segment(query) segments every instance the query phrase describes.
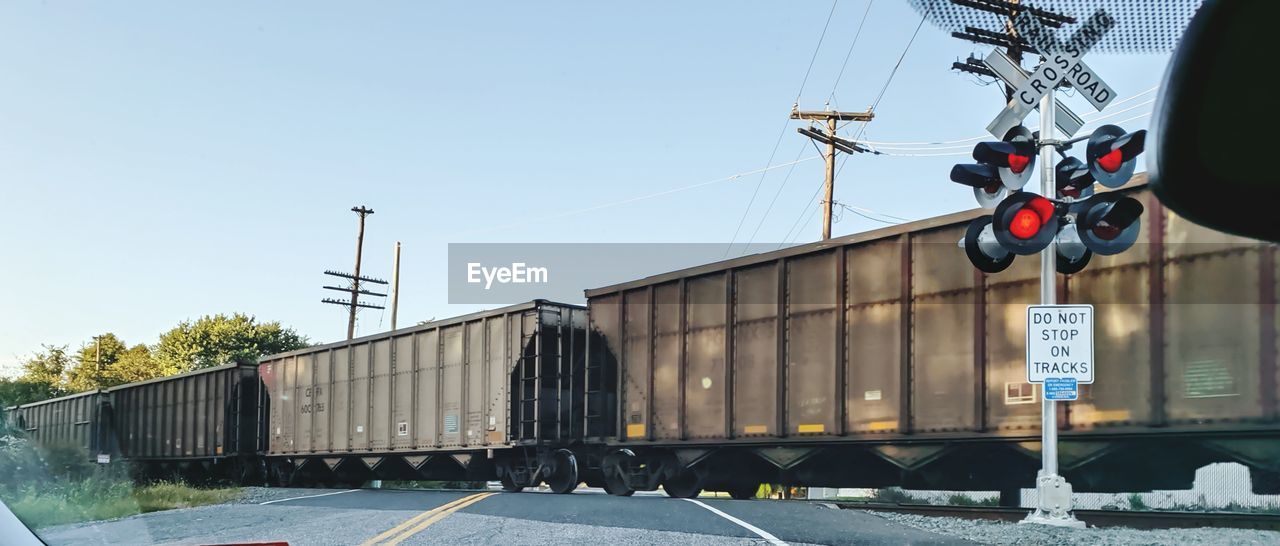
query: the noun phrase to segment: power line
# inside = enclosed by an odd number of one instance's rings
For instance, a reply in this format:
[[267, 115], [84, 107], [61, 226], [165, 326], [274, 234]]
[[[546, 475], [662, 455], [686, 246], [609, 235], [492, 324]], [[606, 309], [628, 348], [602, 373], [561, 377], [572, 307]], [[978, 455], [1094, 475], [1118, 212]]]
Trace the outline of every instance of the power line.
[[869, 12], [875, 0], [869, 0], [866, 9], [863, 14], [850, 46], [843, 61], [841, 68], [833, 85], [832, 91], [828, 98], [828, 102], [834, 100], [834, 96], [844, 73], [852, 53], [857, 43], [868, 16]]
[[[926, 19], [932, 10], [932, 6], [924, 12], [921, 19], [886, 81], [868, 112], [874, 112], [883, 98], [913, 43]], [[864, 135], [868, 123], [864, 121], [857, 135], [853, 139], [856, 143]]]
[[[785, 245], [804, 219], [806, 214], [817, 199], [819, 194], [825, 186], [825, 182], [819, 185], [809, 200], [806, 200], [806, 206], [802, 209], [801, 213], [791, 227], [782, 238], [782, 243], [780, 243], [779, 248]], [[821, 208], [820, 203], [817, 208]]]
[[[845, 203], [836, 203], [840, 206], [847, 209], [851, 209], [852, 212], [861, 216], [872, 215], [888, 218], [897, 221], [885, 223], [900, 223], [913, 221], [910, 219], [901, 217], [875, 211], [862, 207]], [[870, 219], [878, 221], [884, 221], [874, 218], [867, 217]]]
[[[836, 170], [836, 153], [837, 149], [846, 153], [863, 152], [868, 151], [856, 146], [847, 146], [837, 135], [839, 121], [851, 120], [870, 121], [873, 117], [871, 110], [864, 112], [850, 112], [832, 111], [830, 107], [861, 33], [874, 0], [869, 0], [866, 9], [862, 15], [857, 31], [850, 45], [827, 99], [826, 106], [822, 111], [799, 111], [799, 95], [793, 108], [791, 119], [811, 120], [809, 130], [801, 129], [801, 133], [817, 142], [826, 143], [825, 159], [826, 163], [824, 185], [826, 196], [820, 203], [824, 206], [824, 219], [822, 227], [822, 239], [830, 238], [833, 196]], [[786, 179], [775, 193], [769, 207], [761, 217], [748, 243], [752, 242], [768, 218], [773, 206], [786, 184]], [[812, 123], [816, 121], [826, 122], [826, 133], [814, 129]]]
[[[868, 110], [868, 113], [873, 113], [876, 109], [886, 93], [892, 82], [906, 55], [910, 49], [932, 8], [926, 10], [896, 63], [881, 89], [872, 105]], [[865, 132], [869, 120], [863, 122], [858, 134], [852, 139], [856, 142]], [[848, 160], [846, 159], [845, 163], [841, 164], [840, 169], [841, 171]], [[799, 219], [798, 217], [797, 224], [804, 216], [803, 211]], [[799, 233], [794, 234], [798, 237]], [[838, 172], [834, 174], [838, 176]]]
[[[918, 34], [931, 10], [927, 10], [921, 19], [885, 83], [873, 104], [870, 110], [874, 111], [887, 91], [896, 74]], [[863, 127], [865, 130], [865, 123]]]
[[[744, 245], [744, 252], [754, 240], [756, 236], [768, 217], [778, 198], [786, 186], [794, 171], [795, 163], [793, 163], [774, 195], [756, 227], [748, 240]], [[797, 154], [797, 159], [802, 155], [806, 147], [803, 142]]]
[[[967, 152], [921, 153], [898, 153], [892, 151], [881, 151], [876, 155], [881, 155], [893, 157], [933, 157], [956, 156], [966, 156], [971, 154]], [[1153, 113], [1149, 111], [1142, 114], [1113, 122], [1113, 124], [1118, 125], [1146, 117]], [[1132, 108], [1118, 111], [1113, 114], [1106, 116], [1087, 122], [1085, 126], [1091, 125], [1118, 114], [1132, 109]], [[877, 148], [877, 150], [890, 150], [887, 148]]]
[[[799, 236], [800, 231], [797, 231], [797, 227], [800, 227], [805, 217], [805, 214], [809, 209], [807, 204], [799, 216], [788, 231], [784, 235], [778, 249], [788, 243], [788, 239], [792, 239]], [[818, 196], [826, 186], [825, 181], [819, 186], [810, 199], [805, 202], [812, 203], [818, 200]], [[835, 174], [838, 176], [848, 162], [848, 158], [841, 162]], [[818, 202], [818, 209], [822, 209], [822, 203]], [[795, 232], [794, 237], [791, 234]], [[813, 217], [810, 214], [810, 219]]]
[[795, 101], [797, 105], [802, 95], [808, 79], [819, 52], [838, 2], [838, 0], [833, 0], [833, 2], [818, 42], [810, 61]]
[[[823, 208], [820, 203], [819, 206], [814, 208], [813, 212], [809, 216], [807, 220], [801, 225], [806, 225], [814, 219], [817, 215], [817, 213]], [[793, 242], [800, 237], [801, 233], [803, 233], [802, 229], [797, 231], [786, 244]]]
[[[790, 124], [790, 116], [785, 121], [772, 149], [769, 159], [766, 164], [766, 170], [762, 172], [746, 208], [725, 251], [724, 257], [727, 257], [739, 233], [747, 218], [762, 185], [767, 175], [768, 167], [771, 166], [777, 151]], [[795, 100], [797, 106], [802, 95], [813, 66], [820, 49], [836, 7], [838, 0], [833, 0], [827, 19], [813, 53]]]
[[1123, 109], [1113, 111], [1101, 116], [1086, 121], [1086, 125], [1099, 121], [1113, 117], [1122, 113], [1128, 112], [1154, 103], [1154, 99], [1149, 99], [1149, 100], [1133, 105]]
[[[886, 147], [907, 146], [931, 146], [935, 143], [939, 146], [956, 148], [962, 146], [945, 146], [945, 144], [959, 144], [967, 142], [982, 141], [982, 139], [991, 138], [988, 134], [978, 134], [978, 136], [963, 138], [958, 138], [953, 141], [920, 141], [916, 142], [894, 141], [864, 141], [864, 139], [854, 139], [860, 144], [868, 144], [879, 147]], [[1135, 100], [1139, 97], [1160, 89], [1160, 86], [1155, 86], [1119, 101], [1111, 102], [1111, 106], [1116, 106]], [[1092, 116], [1101, 116], [1093, 121], [1105, 119], [1127, 109], [1108, 113], [1094, 113], [1084, 114], [1085, 118]], [[1156, 100], [1147, 100], [1141, 105], [1147, 105]], [[924, 150], [924, 148], [913, 148], [913, 150]]]
[[[968, 144], [948, 144], [952, 142], [970, 142], [990, 138], [990, 135], [982, 135], [960, 141], [947, 141], [948, 145], [930, 146], [900, 146], [895, 143], [887, 145], [880, 141], [859, 140], [857, 144], [864, 144], [883, 155], [917, 157], [923, 157], [943, 155], [968, 155], [964, 153], [914, 154], [902, 154], [893, 152], [934, 151], [968, 149], [972, 146]], [[1108, 112], [1087, 121], [1082, 127], [1086, 127], [1153, 103], [1154, 99], [1149, 100], [1118, 110]], [[1137, 118], [1131, 118], [1123, 121], [1129, 121]]]
[[[629, 204], [733, 180], [814, 160], [822, 159], [822, 156], [811, 156], [791, 162], [768, 166], [763, 168], [746, 171], [715, 179], [653, 193], [633, 197], [621, 200], [553, 214], [538, 214], [535, 219], [540, 220], [557, 219]], [[444, 236], [451, 237], [466, 234], [488, 233], [514, 227], [523, 227], [529, 224], [530, 218], [524, 218], [519, 221], [480, 229], [460, 231]]]
[[[755, 186], [752, 195], [744, 212], [725, 251], [724, 257], [727, 257], [752, 207], [768, 171], [766, 169], [761, 175]], [[790, 122], [790, 117], [784, 123], [768, 159], [766, 166], [771, 166], [782, 141]]]

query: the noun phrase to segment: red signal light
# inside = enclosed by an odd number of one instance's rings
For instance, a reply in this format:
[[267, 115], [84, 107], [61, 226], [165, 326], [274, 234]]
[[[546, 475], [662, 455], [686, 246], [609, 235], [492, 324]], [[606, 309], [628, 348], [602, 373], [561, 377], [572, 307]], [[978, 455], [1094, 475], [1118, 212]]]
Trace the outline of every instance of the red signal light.
[[1045, 223], [1053, 216], [1055, 209], [1054, 204], [1049, 200], [1043, 197], [1036, 197], [1029, 200], [1023, 207], [1033, 210], [1037, 216], [1040, 223]]
[[1024, 240], [1030, 239], [1038, 233], [1043, 224], [1040, 215], [1030, 207], [1026, 207], [1017, 211], [1014, 215], [1009, 226], [1009, 231], [1014, 237]]
[[1098, 165], [1104, 170], [1109, 173], [1115, 173], [1120, 169], [1124, 161], [1123, 155], [1120, 149], [1118, 148], [1106, 154], [1099, 157], [1097, 160]]
[[1010, 171], [1016, 174], [1022, 174], [1030, 162], [1030, 157], [1028, 156], [1011, 153], [1007, 155], [1007, 163], [1008, 161]]
[[1100, 239], [1104, 241], [1110, 241], [1116, 239], [1123, 231], [1121, 228], [1111, 225], [1104, 220], [1100, 222], [1091, 229], [1092, 233]]

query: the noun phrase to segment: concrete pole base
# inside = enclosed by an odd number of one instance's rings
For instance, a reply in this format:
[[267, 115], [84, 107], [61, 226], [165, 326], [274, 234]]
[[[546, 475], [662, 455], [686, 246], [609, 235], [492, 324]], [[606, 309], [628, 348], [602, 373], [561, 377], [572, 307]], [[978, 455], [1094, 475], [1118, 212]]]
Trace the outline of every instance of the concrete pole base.
[[1027, 523], [1049, 525], [1074, 528], [1085, 528], [1085, 523], [1076, 519], [1071, 513], [1073, 491], [1071, 485], [1061, 476], [1054, 474], [1041, 474], [1037, 479], [1037, 506], [1035, 510], [1019, 523]]

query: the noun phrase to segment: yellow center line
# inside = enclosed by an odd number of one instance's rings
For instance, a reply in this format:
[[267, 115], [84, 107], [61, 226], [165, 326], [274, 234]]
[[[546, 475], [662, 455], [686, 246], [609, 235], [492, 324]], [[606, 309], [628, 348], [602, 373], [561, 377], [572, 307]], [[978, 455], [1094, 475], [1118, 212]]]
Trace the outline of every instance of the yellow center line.
[[379, 542], [389, 538], [403, 530], [441, 510], [445, 510], [473, 498], [486, 496], [491, 493], [478, 493], [466, 497], [460, 498], [440, 506], [433, 508], [415, 516], [376, 536], [362, 543], [361, 546], [371, 546]]
[[401, 542], [425, 529], [431, 525], [443, 519], [451, 514], [468, 506], [474, 504], [496, 493], [485, 493], [469, 497], [463, 502], [452, 506], [445, 510], [440, 511], [431, 516], [409, 530], [402, 533], [395, 538], [385, 543], [385, 546], [396, 546]]

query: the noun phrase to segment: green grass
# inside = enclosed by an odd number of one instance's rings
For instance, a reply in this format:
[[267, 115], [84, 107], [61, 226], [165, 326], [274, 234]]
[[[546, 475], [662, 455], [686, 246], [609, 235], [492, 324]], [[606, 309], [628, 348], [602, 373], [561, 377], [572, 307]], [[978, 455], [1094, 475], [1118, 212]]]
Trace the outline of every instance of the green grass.
[[953, 506], [998, 506], [999, 499], [995, 497], [982, 499], [979, 500], [964, 494], [954, 494], [950, 496], [945, 504]]
[[1148, 510], [1149, 507], [1138, 493], [1133, 493], [1128, 498], [1129, 504], [1131, 510], [1139, 511]]
[[130, 482], [90, 478], [79, 481], [48, 484], [41, 487], [29, 487], [17, 492], [9, 493], [4, 500], [11, 510], [28, 526], [37, 528], [70, 523], [117, 518], [142, 513], [226, 502], [240, 496], [239, 488], [201, 489], [178, 483], [159, 483], [134, 487]]
[[239, 497], [241, 490], [233, 487], [223, 488], [197, 488], [180, 483], [162, 482], [136, 488], [132, 495], [135, 500], [141, 513], [222, 503], [233, 500]]

